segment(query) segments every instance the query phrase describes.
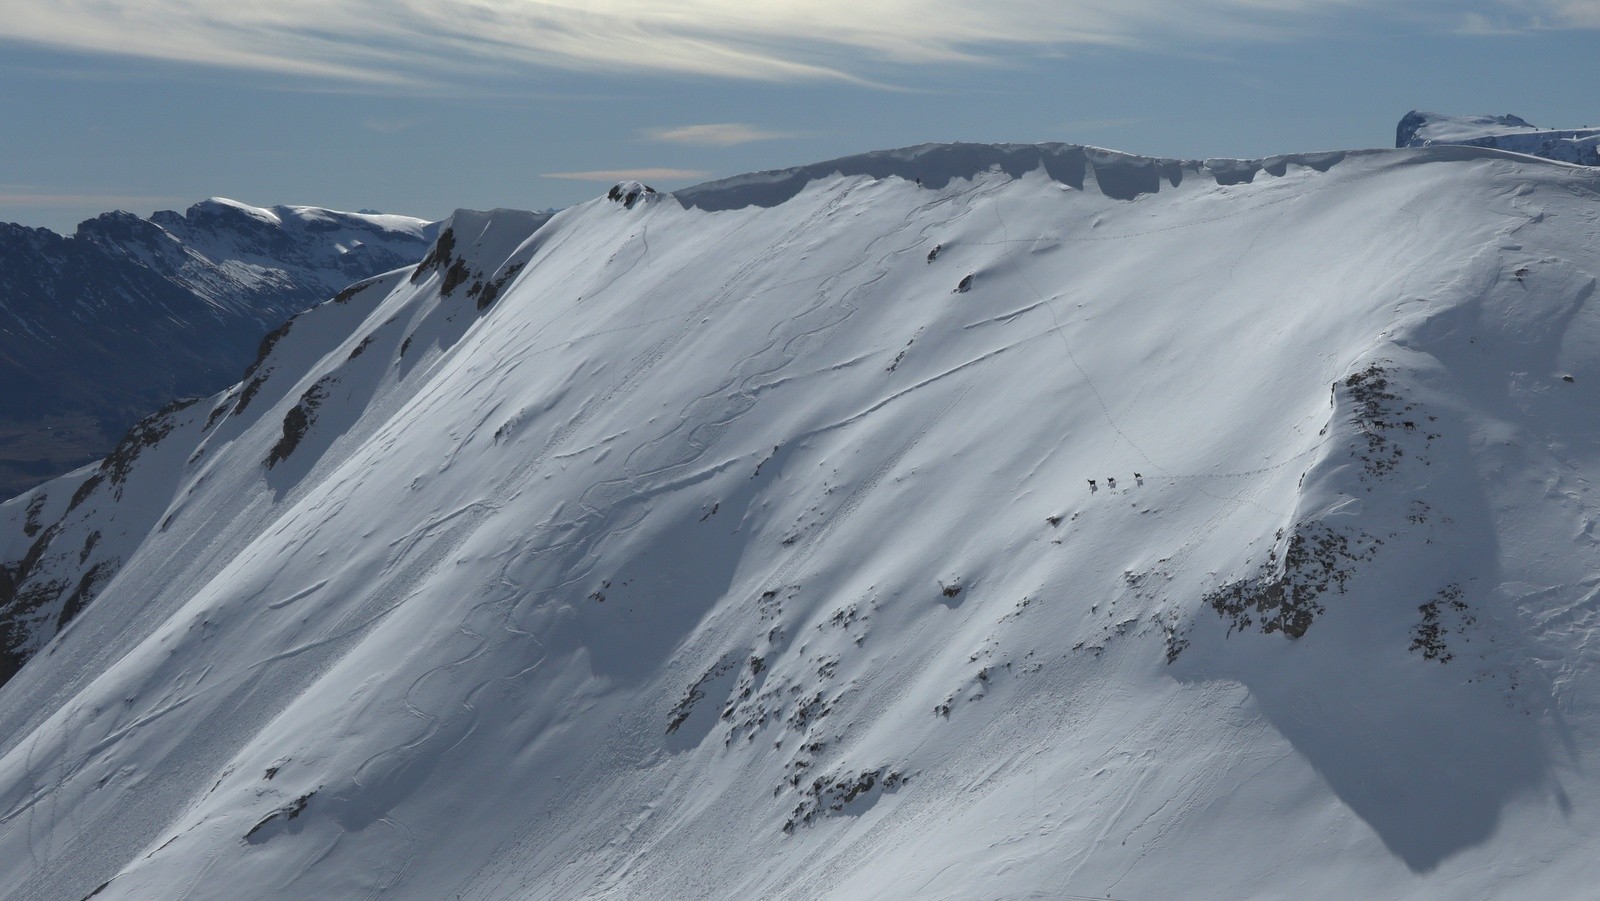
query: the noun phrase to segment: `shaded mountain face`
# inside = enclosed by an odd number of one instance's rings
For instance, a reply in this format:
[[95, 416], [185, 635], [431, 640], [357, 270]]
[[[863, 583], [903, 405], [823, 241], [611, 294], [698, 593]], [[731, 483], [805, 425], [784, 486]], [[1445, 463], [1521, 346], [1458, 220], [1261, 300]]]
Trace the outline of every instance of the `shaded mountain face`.
[[232, 380], [249, 360], [262, 336], [295, 312], [326, 299], [353, 281], [417, 261], [433, 237], [430, 224], [406, 217], [343, 213], [307, 207], [255, 208], [215, 198], [192, 206], [185, 214], [160, 211], [147, 220], [125, 212], [108, 213], [80, 224], [74, 236], [0, 223], [0, 385], [0, 496], [7, 496], [104, 455], [134, 420], [177, 397], [211, 393]]
[[1447, 146], [1199, 164], [1057, 145], [936, 145], [733, 179], [673, 195], [625, 190], [554, 215], [459, 212], [418, 266], [367, 280], [278, 329], [238, 385], [145, 421], [99, 467], [60, 478], [0, 506], [9, 679], [0, 690], [0, 895], [11, 897], [753, 898], [1014, 897], [1573, 897], [1587, 892], [1600, 817], [1597, 647], [1600, 332], [1591, 231], [1600, 173], [1483, 148]]
[[1449, 116], [1413, 110], [1404, 116], [1397, 127], [1396, 147], [1419, 147], [1437, 144], [1453, 144], [1494, 148], [1588, 166], [1600, 166], [1600, 127], [1587, 126], [1575, 129], [1551, 129], [1538, 127], [1514, 115], [1492, 116]]

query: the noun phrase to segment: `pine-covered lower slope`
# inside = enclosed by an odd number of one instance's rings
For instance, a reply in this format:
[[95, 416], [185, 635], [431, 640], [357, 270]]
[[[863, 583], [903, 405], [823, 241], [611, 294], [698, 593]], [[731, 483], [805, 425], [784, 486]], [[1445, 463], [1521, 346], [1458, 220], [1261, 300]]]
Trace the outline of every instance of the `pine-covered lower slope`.
[[1068, 147], [955, 145], [876, 154], [658, 196], [635, 185], [553, 217], [458, 213], [421, 267], [387, 274], [294, 320], [235, 389], [151, 421], [123, 453], [4, 505], [12, 637], [31, 659], [0, 691], [0, 895], [23, 898], [1043, 897], [1560, 897], [1588, 891], [1600, 800], [1596, 661], [1600, 333], [1594, 300], [1599, 172], [1478, 149], [1448, 147], [1195, 165]]

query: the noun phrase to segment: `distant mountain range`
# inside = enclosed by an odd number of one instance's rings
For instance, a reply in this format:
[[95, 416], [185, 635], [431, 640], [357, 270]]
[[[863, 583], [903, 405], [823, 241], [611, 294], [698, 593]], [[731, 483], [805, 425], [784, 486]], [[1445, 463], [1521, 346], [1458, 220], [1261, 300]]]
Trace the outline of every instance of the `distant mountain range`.
[[0, 497], [6, 497], [109, 453], [122, 433], [140, 417], [180, 396], [208, 394], [233, 381], [252, 357], [263, 335], [292, 315], [360, 279], [415, 262], [425, 253], [437, 227], [421, 219], [391, 215], [349, 213], [304, 206], [254, 207], [218, 198], [195, 204], [184, 213], [161, 211], [146, 219], [127, 212], [111, 212], [83, 222], [72, 236], [0, 222], [0, 386]]

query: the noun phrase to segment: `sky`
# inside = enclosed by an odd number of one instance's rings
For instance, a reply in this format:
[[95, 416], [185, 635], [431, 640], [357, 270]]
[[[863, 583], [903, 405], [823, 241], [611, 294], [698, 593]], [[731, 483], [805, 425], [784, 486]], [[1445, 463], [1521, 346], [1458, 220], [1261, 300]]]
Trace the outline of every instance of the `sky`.
[[930, 141], [1065, 141], [1171, 158], [1252, 157], [1307, 150], [1391, 146], [1397, 119], [1412, 108], [1448, 113], [1513, 113], [1550, 128], [1600, 124], [1591, 76], [1600, 32], [1600, 0], [874, 0], [276, 0], [0, 0], [0, 219], [64, 231], [100, 211], [178, 209], [213, 195], [264, 206], [285, 203], [444, 217], [456, 208], [557, 208], [589, 199], [625, 176], [668, 190], [719, 177]]

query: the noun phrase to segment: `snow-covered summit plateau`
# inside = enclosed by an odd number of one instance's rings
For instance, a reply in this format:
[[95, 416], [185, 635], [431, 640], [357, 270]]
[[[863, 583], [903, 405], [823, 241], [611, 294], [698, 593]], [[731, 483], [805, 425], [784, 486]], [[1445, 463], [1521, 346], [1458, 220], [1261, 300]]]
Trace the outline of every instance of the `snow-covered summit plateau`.
[[555, 214], [458, 213], [420, 265], [366, 280], [272, 334], [235, 388], [145, 420], [110, 458], [3, 505], [4, 621], [11, 676], [0, 690], [0, 896], [23, 898], [919, 898], [1564, 897], [1589, 891], [1600, 824], [1600, 493], [1600, 318], [1595, 305], [1600, 172], [1487, 148], [1446, 146], [1199, 163], [1156, 160], [1067, 145], [925, 145], [655, 195], [629, 189]]
[[1574, 129], [1554, 129], [1540, 128], [1514, 115], [1490, 116], [1449, 116], [1417, 111], [1405, 115], [1397, 127], [1396, 147], [1418, 147], [1439, 144], [1454, 144], [1489, 147], [1587, 166], [1600, 166], [1600, 126]]

